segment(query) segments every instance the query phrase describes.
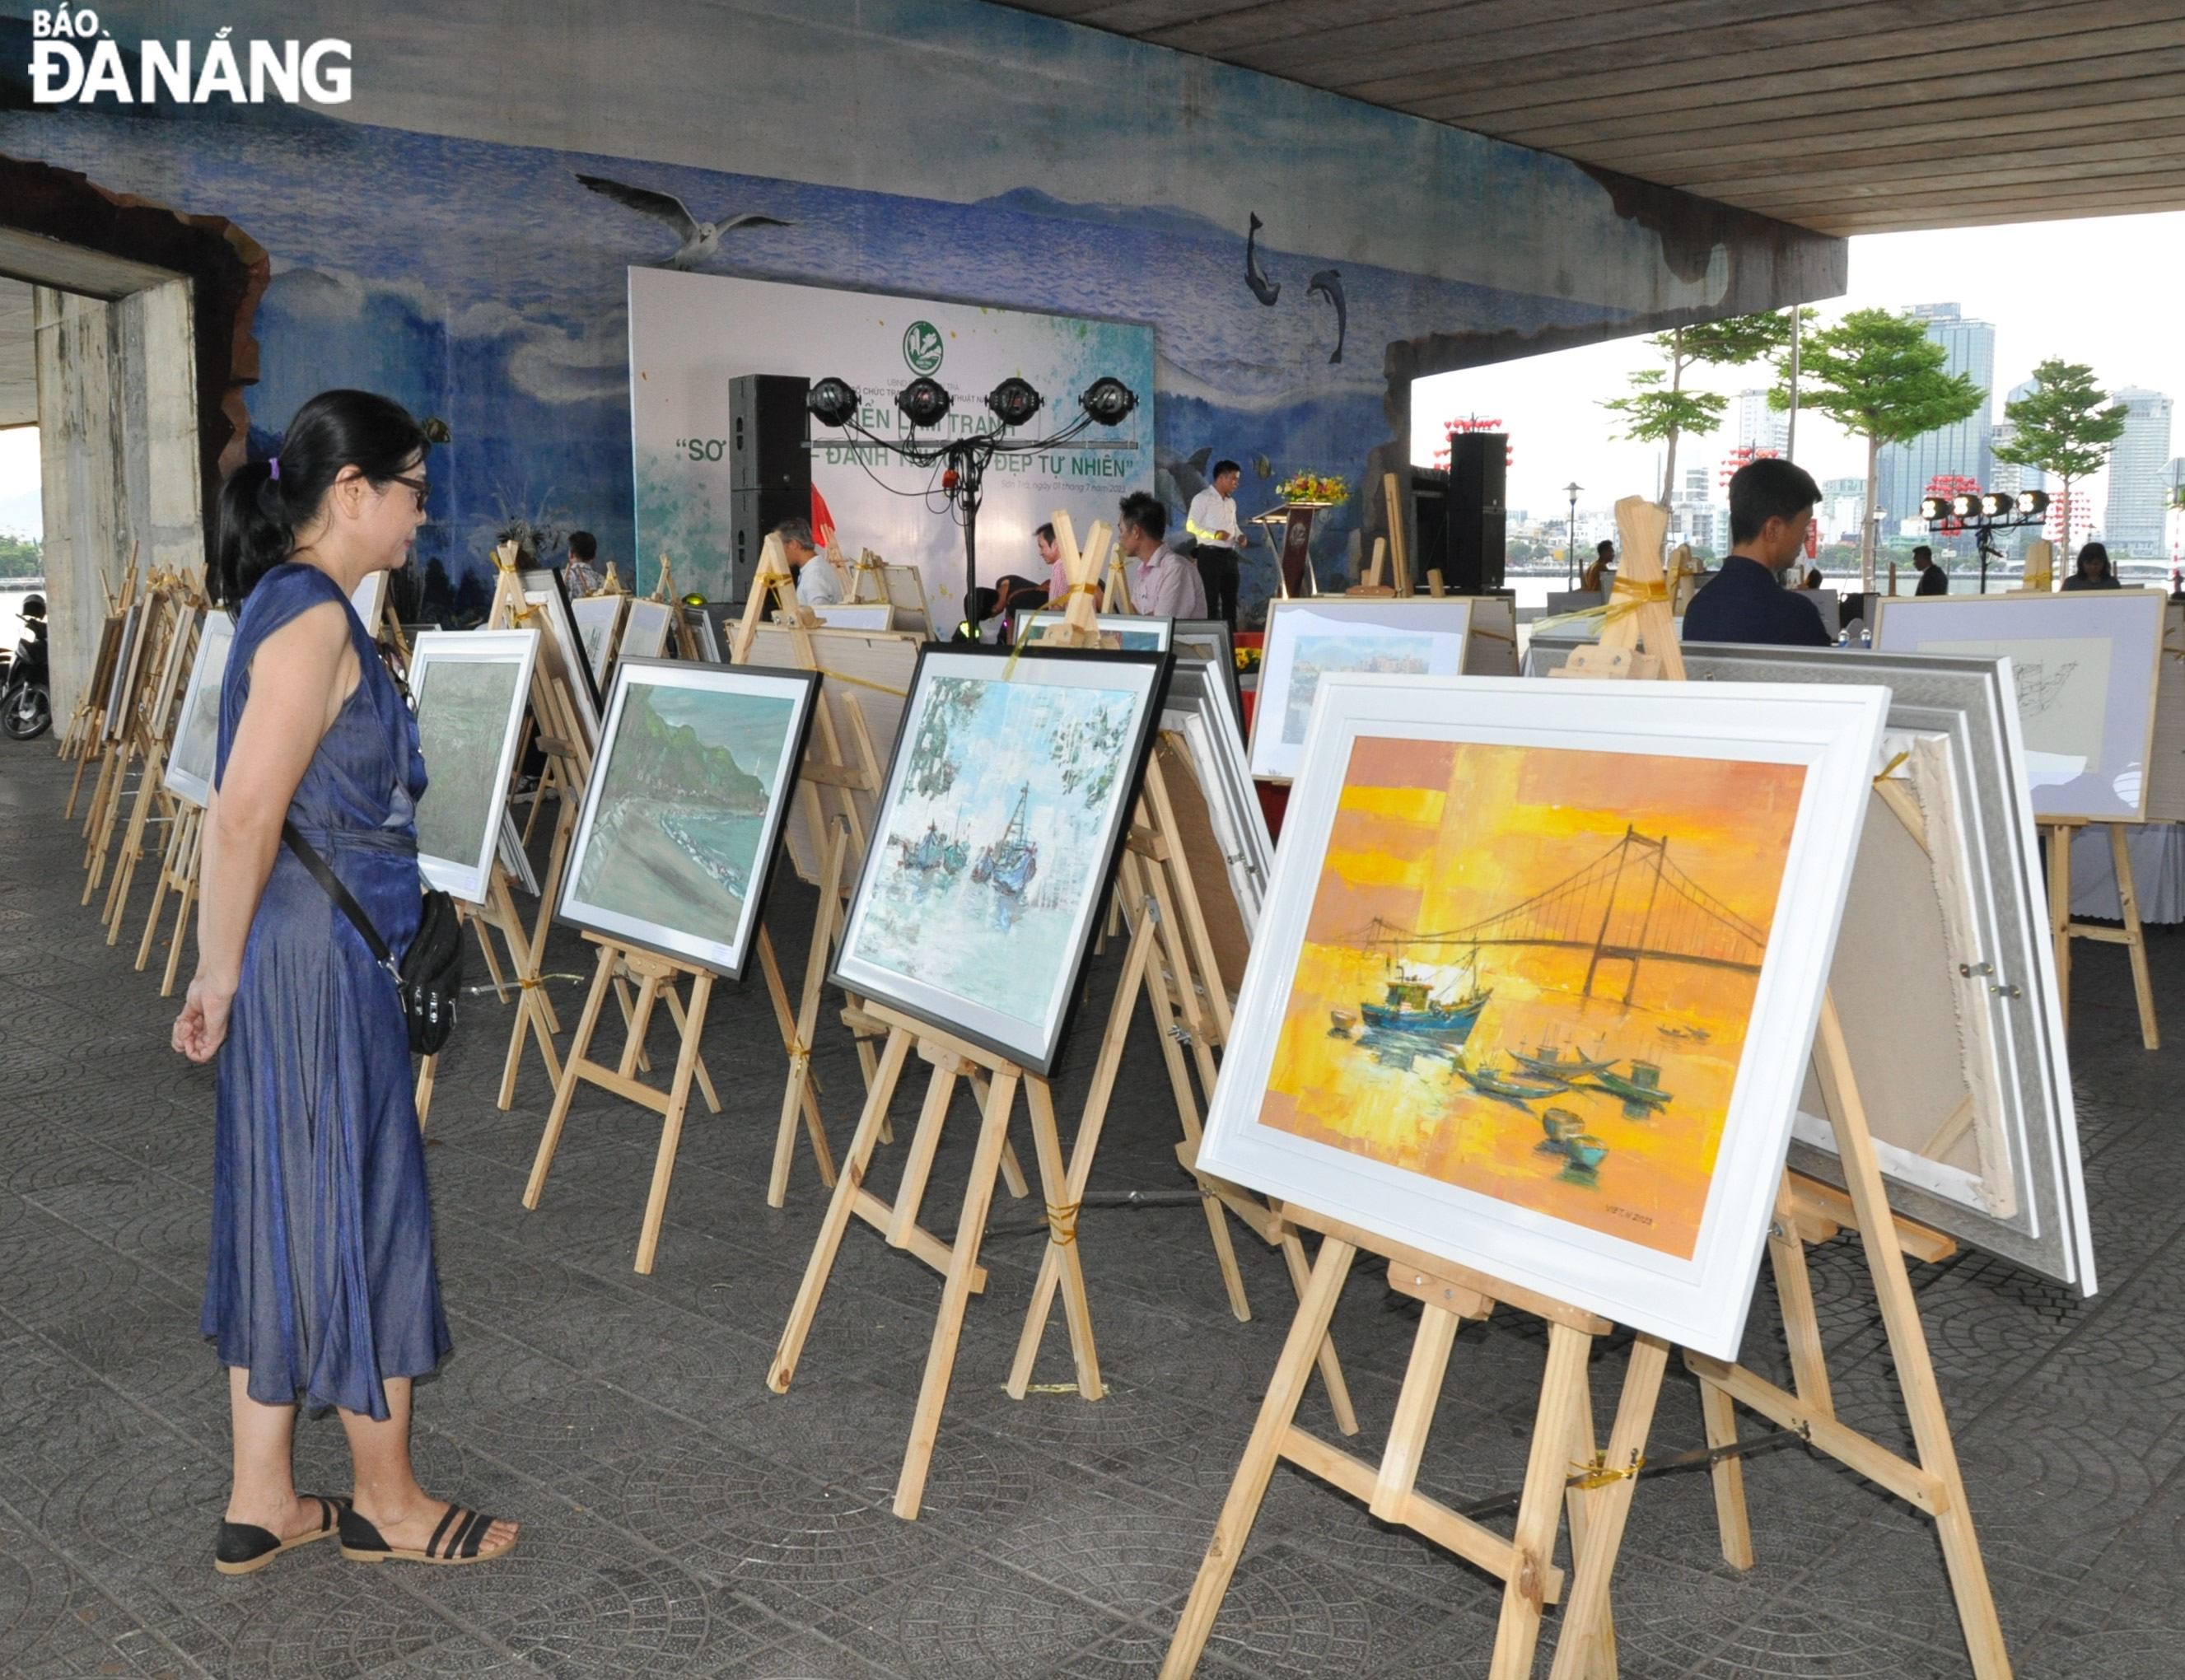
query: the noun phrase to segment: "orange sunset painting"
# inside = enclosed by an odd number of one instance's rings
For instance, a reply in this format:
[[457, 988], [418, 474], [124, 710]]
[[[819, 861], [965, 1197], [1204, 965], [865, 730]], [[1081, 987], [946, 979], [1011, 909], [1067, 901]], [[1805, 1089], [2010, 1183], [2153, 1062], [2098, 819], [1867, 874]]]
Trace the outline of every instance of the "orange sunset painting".
[[1685, 1259], [1695, 1251], [1807, 773], [1800, 765], [1367, 737], [1355, 741], [1259, 1118], [1263, 1125]]

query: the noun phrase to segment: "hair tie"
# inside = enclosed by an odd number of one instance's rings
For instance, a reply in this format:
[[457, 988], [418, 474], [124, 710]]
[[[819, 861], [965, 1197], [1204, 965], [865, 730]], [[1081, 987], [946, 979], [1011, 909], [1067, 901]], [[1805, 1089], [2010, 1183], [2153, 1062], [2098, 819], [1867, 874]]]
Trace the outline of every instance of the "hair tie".
[[281, 478], [280, 464], [277, 455], [268, 458], [269, 477], [272, 483], [278, 483]]

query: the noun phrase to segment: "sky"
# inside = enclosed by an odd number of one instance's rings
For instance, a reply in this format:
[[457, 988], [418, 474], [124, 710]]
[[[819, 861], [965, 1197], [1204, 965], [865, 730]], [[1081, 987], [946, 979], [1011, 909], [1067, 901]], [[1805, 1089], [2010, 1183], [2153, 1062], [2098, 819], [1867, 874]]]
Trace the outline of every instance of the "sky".
[[[2175, 326], [2176, 277], [2185, 266], [2185, 213], [1863, 237], [1850, 241], [1848, 293], [1817, 304], [1824, 326], [1852, 309], [1950, 302], [1997, 327], [1994, 420], [2001, 420], [2003, 395], [2050, 356], [2090, 365], [2104, 390], [2136, 385], [2185, 399], [2185, 336]], [[1626, 390], [1629, 373], [1657, 362], [1640, 338], [1419, 380], [1414, 388], [1414, 452], [1425, 463], [1450, 418], [1472, 415], [1504, 421], [1512, 440], [1506, 505], [1540, 519], [1566, 509], [1568, 483], [1580, 483], [1579, 510], [1606, 509], [1626, 494], [1658, 494], [1660, 445], [1625, 443], [1612, 437], [1618, 418], [1598, 404]], [[1817, 479], [1865, 475], [1865, 445], [1814, 412], [1800, 413], [1794, 455]], [[1714, 466], [1734, 438], [1722, 434], [1679, 442], [1678, 466]], [[1755, 369], [1705, 370], [1696, 383], [1731, 393], [1753, 383]], [[2185, 455], [2185, 427], [2179, 429], [2171, 453]]]
[[[2185, 270], [2185, 212], [1856, 237], [1850, 242], [1848, 293], [1818, 304], [1824, 325], [1851, 309], [1950, 302], [1997, 327], [1995, 419], [2000, 420], [2003, 395], [2049, 356], [2090, 364], [2104, 390], [2136, 384], [2185, 399], [2185, 336], [2173, 323], [2177, 276]], [[1626, 494], [1658, 494], [1660, 446], [1623, 442], [1612, 436], [1618, 417], [1598, 405], [1625, 390], [1629, 372], [1654, 362], [1643, 338], [1636, 338], [1421, 380], [1414, 386], [1414, 443], [1425, 461], [1450, 417], [1473, 415], [1502, 421], [1512, 438], [1507, 506], [1540, 519], [1567, 507], [1566, 483], [1580, 483], [1579, 511], [1607, 509]], [[39, 472], [35, 428], [0, 429], [0, 530], [38, 533]], [[1865, 446], [1813, 412], [1798, 416], [1796, 458], [1819, 479], [1864, 475]], [[1721, 435], [1680, 442], [1679, 466], [1717, 464], [1729, 440]], [[1703, 371], [1696, 382], [1733, 393], [1749, 382], [1752, 370]], [[2180, 427], [2171, 453], [2185, 455], [2185, 427]], [[2090, 488], [2097, 507], [2104, 487], [2098, 479]]]

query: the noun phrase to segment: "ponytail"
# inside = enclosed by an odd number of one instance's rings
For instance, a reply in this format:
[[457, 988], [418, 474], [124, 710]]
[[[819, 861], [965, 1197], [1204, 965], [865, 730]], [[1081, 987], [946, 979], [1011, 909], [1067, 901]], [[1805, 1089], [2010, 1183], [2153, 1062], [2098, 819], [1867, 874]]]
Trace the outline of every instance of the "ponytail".
[[247, 462], [232, 474], [219, 493], [217, 544], [210, 580], [215, 601], [236, 613], [265, 573], [292, 557], [297, 529], [311, 524], [341, 471], [354, 465], [374, 486], [383, 487], [422, 457], [431, 444], [426, 430], [399, 404], [370, 393], [338, 389], [321, 393], [302, 405], [291, 421], [277, 453], [267, 460]]

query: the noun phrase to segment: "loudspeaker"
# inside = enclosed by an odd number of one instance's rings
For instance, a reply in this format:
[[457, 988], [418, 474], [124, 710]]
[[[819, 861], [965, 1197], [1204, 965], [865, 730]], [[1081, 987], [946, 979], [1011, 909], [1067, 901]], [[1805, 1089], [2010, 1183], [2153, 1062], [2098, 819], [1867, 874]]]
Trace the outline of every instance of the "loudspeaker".
[[732, 491], [809, 488], [811, 482], [810, 418], [805, 405], [809, 382], [802, 377], [746, 374], [729, 381], [729, 487]]
[[1448, 477], [1445, 585], [1450, 593], [1465, 595], [1492, 594], [1503, 588], [1506, 546], [1506, 484], [1508, 439], [1504, 433], [1461, 433], [1451, 438], [1451, 464]]
[[808, 483], [802, 488], [731, 490], [729, 497], [731, 587], [729, 600], [740, 603], [748, 598], [764, 539], [777, 525], [788, 519], [811, 516], [811, 494]]
[[[1441, 570], [1445, 583], [1448, 578], [1448, 472], [1441, 468], [1416, 467], [1411, 468], [1412, 517], [1407, 554], [1410, 581], [1414, 591], [1425, 592], [1428, 588], [1427, 574], [1429, 570]], [[1384, 567], [1384, 582], [1394, 582]], [[1370, 567], [1370, 552], [1364, 561]]]

